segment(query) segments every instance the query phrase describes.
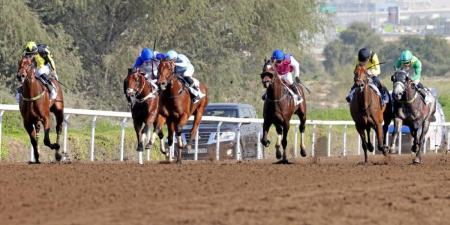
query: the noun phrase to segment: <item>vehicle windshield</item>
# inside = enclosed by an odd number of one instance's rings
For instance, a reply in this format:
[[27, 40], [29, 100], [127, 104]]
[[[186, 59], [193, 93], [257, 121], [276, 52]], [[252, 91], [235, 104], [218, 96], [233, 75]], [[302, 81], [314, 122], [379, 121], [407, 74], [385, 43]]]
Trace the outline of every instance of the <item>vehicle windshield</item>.
[[227, 117], [238, 117], [236, 109], [208, 109], [208, 107], [205, 111], [204, 116], [210, 116]]

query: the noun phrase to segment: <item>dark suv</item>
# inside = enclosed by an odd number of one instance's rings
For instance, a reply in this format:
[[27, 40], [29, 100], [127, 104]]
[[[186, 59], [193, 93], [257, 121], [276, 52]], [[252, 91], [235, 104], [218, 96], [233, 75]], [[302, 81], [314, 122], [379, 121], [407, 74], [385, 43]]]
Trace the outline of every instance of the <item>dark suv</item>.
[[[198, 159], [216, 159], [217, 129], [219, 122], [213, 121], [202, 121], [199, 127], [198, 154]], [[254, 107], [248, 104], [228, 103], [210, 103], [206, 108], [203, 116], [231, 117], [236, 118], [256, 118], [256, 113]], [[240, 129], [240, 138], [239, 142], [241, 151], [241, 159], [257, 159], [258, 132], [262, 130], [261, 124], [255, 123], [242, 123]], [[235, 159], [236, 155], [236, 142], [238, 127], [238, 123], [222, 122], [220, 129], [220, 147], [219, 156], [220, 160], [227, 159]], [[189, 121], [182, 130], [182, 139], [185, 144], [190, 136], [190, 130], [192, 126], [192, 121]], [[183, 152], [183, 159], [194, 159], [195, 145], [195, 141], [193, 141], [191, 150]]]

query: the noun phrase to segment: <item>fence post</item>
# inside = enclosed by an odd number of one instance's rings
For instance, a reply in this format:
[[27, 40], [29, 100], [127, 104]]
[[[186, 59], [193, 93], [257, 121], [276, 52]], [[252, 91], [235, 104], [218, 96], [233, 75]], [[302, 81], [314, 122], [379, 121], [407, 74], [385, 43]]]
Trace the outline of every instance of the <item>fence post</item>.
[[374, 146], [374, 150], [373, 150], [372, 154], [375, 155], [378, 148], [377, 147], [378, 142], [377, 140], [379, 139], [376, 139], [376, 131], [374, 130], [372, 137], [373, 142]]
[[199, 127], [198, 127], [196, 132], [195, 143], [195, 147], [194, 152], [195, 150], [194, 155], [194, 160], [197, 161], [198, 159], [198, 147], [199, 131]]
[[362, 143], [360, 142], [362, 142], [361, 137], [358, 133], [358, 143], [357, 154], [360, 155], [361, 155], [361, 147]]
[[95, 137], [95, 132], [96, 122], [97, 116], [94, 116], [92, 120], [91, 135], [91, 141], [90, 156], [90, 160], [93, 161], [94, 161], [95, 157], [94, 159], [94, 153]]
[[[172, 140], [172, 144], [173, 145], [169, 146], [169, 161], [173, 161], [174, 159], [174, 153], [175, 145], [175, 141], [176, 139], [177, 141], [177, 144], [179, 144], [178, 141], [178, 139], [177, 139], [175, 133], [177, 132], [174, 132], [173, 135], [172, 139], [174, 140], [173, 142]], [[178, 149], [178, 151], [182, 151], [182, 149]]]
[[294, 138], [294, 158], [297, 158], [298, 146], [298, 137], [299, 123], [296, 127], [295, 125]]
[[219, 160], [220, 158], [220, 128], [222, 124], [222, 122], [221, 120], [218, 124], [216, 134], [216, 160]]
[[123, 118], [123, 120], [122, 120], [120, 125], [121, 127], [121, 131], [120, 148], [120, 161], [124, 161], [124, 148], [125, 130], [127, 119], [128, 118]]
[[5, 110], [1, 110], [0, 113], [0, 160], [2, 160], [2, 122], [4, 111]]
[[238, 125], [236, 139], [236, 152], [235, 159], [239, 161], [240, 160], [242, 160], [242, 155], [240, 143], [240, 139], [241, 133], [240, 129], [242, 124], [242, 122], [238, 123]]
[[447, 134], [447, 152], [449, 152], [450, 150], [450, 129]]
[[262, 149], [260, 143], [261, 133], [262, 132], [258, 131], [257, 138], [257, 159], [261, 159], [263, 158], [262, 155]]
[[313, 126], [312, 140], [311, 155], [313, 158], [315, 155], [315, 134], [317, 125], [315, 123]]
[[398, 141], [398, 154], [401, 155], [402, 153], [402, 127], [398, 128], [401, 129], [397, 132], [399, 132]]
[[347, 129], [348, 125], [346, 124], [344, 127], [343, 142], [343, 156], [346, 156], [346, 152], [347, 138]]
[[63, 161], [66, 161], [67, 159], [67, 142], [68, 142], [67, 140], [68, 136], [67, 131], [68, 133], [68, 120], [70, 116], [70, 113], [69, 115], [65, 115], [63, 126], [64, 131], [64, 135], [63, 152]]
[[[435, 131], [434, 148], [436, 154], [438, 151], [437, 138], [438, 126], [436, 125], [434, 125], [435, 129], [434, 129]], [[442, 126], [440, 126], [441, 128], [442, 131]], [[441, 142], [439, 143], [442, 143], [442, 139]], [[431, 148], [430, 149], [431, 151]]]
[[327, 152], [327, 157], [330, 157], [331, 155], [331, 131], [332, 125], [330, 124], [328, 128], [328, 137]]

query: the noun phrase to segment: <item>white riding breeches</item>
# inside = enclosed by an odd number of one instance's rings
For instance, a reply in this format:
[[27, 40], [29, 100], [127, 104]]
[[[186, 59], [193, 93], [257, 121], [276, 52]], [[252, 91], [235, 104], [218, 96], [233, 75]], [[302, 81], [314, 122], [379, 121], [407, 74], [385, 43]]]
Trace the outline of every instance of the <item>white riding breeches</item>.
[[38, 68], [36, 73], [38, 77], [39, 75], [39, 77], [44, 74], [45, 74], [49, 75], [50, 73], [50, 67], [47, 65], [45, 65], [40, 68]]
[[289, 73], [282, 75], [280, 75], [280, 77], [286, 84], [290, 85], [294, 84], [293, 83], [292, 73], [290, 71]]

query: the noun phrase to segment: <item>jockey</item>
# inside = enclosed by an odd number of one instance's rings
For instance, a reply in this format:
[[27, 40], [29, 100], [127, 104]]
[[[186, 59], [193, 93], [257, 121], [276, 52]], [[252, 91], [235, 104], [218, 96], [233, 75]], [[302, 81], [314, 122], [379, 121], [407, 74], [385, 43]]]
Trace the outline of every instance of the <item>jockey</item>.
[[411, 76], [411, 79], [415, 85], [417, 90], [421, 94], [425, 101], [425, 102], [429, 102], [429, 100], [427, 97], [427, 93], [428, 91], [420, 82], [422, 68], [422, 64], [420, 60], [416, 57], [408, 50], [404, 50], [403, 52], [402, 50], [400, 57], [396, 62], [394, 66], [396, 70], [400, 69], [407, 70], [411, 69], [412, 66], [415, 75]]
[[[291, 54], [286, 54], [281, 50], [275, 49], [272, 54], [271, 60], [273, 67], [277, 72], [281, 79], [287, 84], [292, 91], [293, 96], [296, 104], [302, 101], [301, 94], [300, 96], [299, 91], [292, 78], [292, 74], [294, 74], [295, 80], [296, 83], [300, 83], [300, 77], [299, 79], [300, 71], [299, 63]], [[265, 94], [262, 99], [265, 100]]]
[[[367, 73], [370, 77], [378, 89], [381, 95], [383, 105], [384, 104], [386, 104], [389, 100], [389, 96], [387, 92], [385, 90], [378, 77], [381, 73], [379, 60], [377, 54], [369, 49], [367, 48], [363, 48], [358, 51], [358, 54], [355, 67], [362, 65], [367, 69]], [[357, 86], [353, 85], [348, 96], [346, 98], [347, 102], [350, 102], [353, 96], [356, 87]]]
[[173, 50], [169, 50], [166, 55], [168, 60], [174, 61], [175, 65], [175, 73], [181, 75], [184, 81], [189, 85], [189, 89], [191, 93], [191, 94], [195, 96], [193, 100], [194, 103], [196, 103], [202, 98], [206, 95], [200, 91], [199, 85], [200, 85], [198, 81], [196, 82], [192, 77], [194, 73], [194, 68], [189, 59], [183, 54], [179, 54], [175, 51]]
[[46, 44], [37, 44], [31, 41], [26, 44], [22, 54], [25, 56], [34, 56], [34, 60], [36, 61], [36, 67], [37, 69], [36, 73], [37, 77], [41, 80], [50, 92], [50, 99], [56, 99], [57, 93], [50, 80], [50, 74], [58, 81], [58, 77], [56, 73], [56, 67], [51, 54]]
[[133, 69], [142, 71], [145, 75], [146, 79], [150, 81], [153, 80], [157, 79], [159, 61], [155, 57], [157, 53], [148, 48], [144, 48], [141, 52], [141, 54], [137, 57], [133, 66]]

